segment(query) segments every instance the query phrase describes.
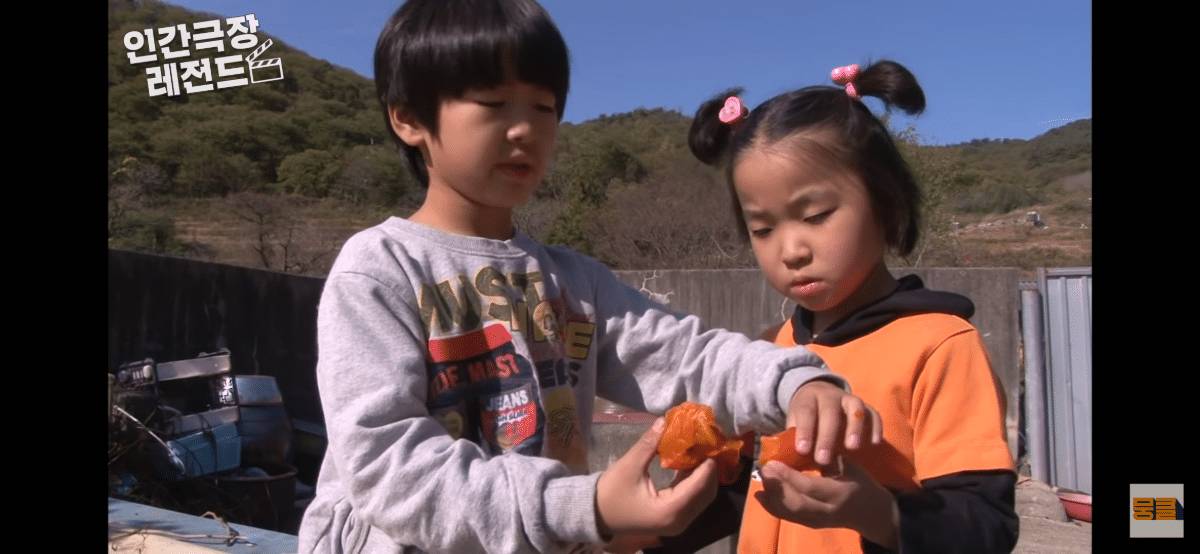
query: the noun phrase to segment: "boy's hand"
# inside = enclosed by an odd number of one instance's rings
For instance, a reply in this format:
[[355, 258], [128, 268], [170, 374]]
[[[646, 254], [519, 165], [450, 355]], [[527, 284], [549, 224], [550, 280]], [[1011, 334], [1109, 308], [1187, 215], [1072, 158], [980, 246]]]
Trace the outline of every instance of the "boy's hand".
[[899, 511], [893, 495], [857, 466], [847, 461], [842, 476], [829, 477], [799, 472], [779, 462], [770, 462], [760, 469], [764, 490], [756, 493], [755, 497], [770, 514], [778, 518], [814, 528], [849, 528], [855, 530], [866, 539], [883, 547], [894, 550], [898, 541]]
[[658, 418], [653, 425], [625, 454], [602, 473], [597, 483], [596, 498], [596, 516], [601, 535], [618, 539], [624, 535], [673, 536], [683, 532], [687, 527], [715, 498], [719, 484], [715, 460], [709, 459], [669, 487], [657, 491], [647, 471], [656, 453], [665, 423], [664, 418]]
[[[838, 444], [843, 444], [846, 450], [853, 451], [863, 446], [863, 437], [869, 437], [871, 445], [878, 445], [882, 440], [882, 425], [878, 414], [860, 399], [828, 381], [814, 380], [799, 387], [790, 399], [786, 426], [796, 428], [796, 449], [798, 453], [806, 455], [816, 452], [814, 459], [819, 465], [829, 465], [833, 460], [834, 454], [839, 451]], [[842, 440], [843, 428], [845, 438]]]

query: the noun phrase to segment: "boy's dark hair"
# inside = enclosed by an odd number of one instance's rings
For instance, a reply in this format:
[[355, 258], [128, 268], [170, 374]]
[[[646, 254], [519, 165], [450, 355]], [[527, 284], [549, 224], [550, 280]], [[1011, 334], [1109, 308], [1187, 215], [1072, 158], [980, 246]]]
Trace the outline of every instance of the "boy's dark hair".
[[[778, 95], [755, 108], [746, 119], [732, 126], [719, 122], [718, 113], [729, 96], [742, 94], [740, 87], [725, 91], [702, 104], [696, 112], [689, 134], [689, 148], [698, 159], [709, 165], [724, 165], [737, 219], [743, 239], [748, 237], [744, 216], [733, 187], [733, 164], [748, 146], [773, 145], [782, 140], [803, 135], [810, 140], [797, 142], [797, 147], [818, 158], [857, 171], [869, 194], [873, 211], [880, 220], [889, 246], [902, 256], [910, 254], [918, 241], [920, 218], [920, 192], [910, 169], [895, 145], [886, 126], [859, 100], [849, 96], [844, 88], [829, 86], [812, 86]], [[870, 65], [861, 71], [854, 84], [860, 96], [872, 96], [882, 99], [886, 108], [897, 107], [909, 114], [919, 114], [925, 107], [924, 93], [912, 73], [898, 63], [885, 60]]]
[[412, 114], [419, 123], [436, 135], [439, 104], [443, 99], [459, 97], [469, 89], [494, 87], [511, 78], [550, 89], [555, 96], [559, 120], [563, 116], [569, 84], [568, 50], [557, 28], [544, 9], [533, 0], [408, 0], [392, 15], [379, 36], [374, 53], [374, 74], [377, 95], [382, 107], [388, 131], [404, 151], [409, 167], [422, 186], [428, 186], [428, 177], [420, 150], [402, 143], [392, 128], [387, 111], [389, 106], [398, 106]]

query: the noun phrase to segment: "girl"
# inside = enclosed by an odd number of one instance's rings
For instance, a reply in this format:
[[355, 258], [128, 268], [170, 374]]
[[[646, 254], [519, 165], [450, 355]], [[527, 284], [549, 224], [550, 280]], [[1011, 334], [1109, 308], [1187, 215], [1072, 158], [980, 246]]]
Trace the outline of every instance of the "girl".
[[918, 240], [920, 196], [918, 186], [885, 126], [861, 100], [871, 95], [912, 115], [925, 109], [924, 93], [913, 75], [897, 62], [881, 61], [862, 69], [857, 65], [835, 68], [832, 78], [841, 87], [813, 86], [781, 94], [750, 110], [742, 106], [737, 88], [709, 100], [697, 110], [688, 141], [700, 161], [724, 168], [739, 225], [770, 285], [798, 304], [793, 316], [768, 332], [768, 338], [783, 346], [804, 345], [820, 355], [869, 404], [878, 409], [884, 426], [884, 443], [849, 453], [844, 474], [832, 477], [768, 463], [750, 483], [739, 541], [739, 552], [855, 552], [889, 550], [913, 552], [1009, 552], [1016, 543], [1018, 519], [1014, 512], [1014, 467], [1004, 436], [1004, 404], [978, 331], [967, 321], [975, 310], [969, 298], [925, 289], [918, 276], [893, 277], [884, 263], [889, 249], [903, 256], [911, 252]]

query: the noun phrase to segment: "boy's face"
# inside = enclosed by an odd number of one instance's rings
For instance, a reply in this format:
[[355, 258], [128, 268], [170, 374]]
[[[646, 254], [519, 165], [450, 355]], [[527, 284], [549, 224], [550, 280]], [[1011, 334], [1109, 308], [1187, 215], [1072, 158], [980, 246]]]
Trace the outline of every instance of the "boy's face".
[[411, 145], [422, 148], [428, 167], [431, 187], [440, 186], [448, 187], [469, 201], [486, 207], [512, 209], [527, 202], [545, 174], [551, 157], [558, 126], [555, 95], [549, 90], [517, 81], [510, 81], [495, 88], [466, 91], [461, 98], [443, 99], [439, 109], [437, 138], [417, 124], [409, 136], [400, 132], [401, 138]]

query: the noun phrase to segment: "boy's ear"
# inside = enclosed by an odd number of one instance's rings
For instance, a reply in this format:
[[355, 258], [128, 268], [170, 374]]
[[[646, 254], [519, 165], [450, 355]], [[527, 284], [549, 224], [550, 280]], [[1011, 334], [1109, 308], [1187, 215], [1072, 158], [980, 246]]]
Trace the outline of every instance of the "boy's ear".
[[425, 145], [428, 135], [427, 129], [418, 122], [416, 118], [412, 113], [395, 106], [388, 106], [389, 124], [398, 137], [406, 144], [413, 147], [421, 147]]

